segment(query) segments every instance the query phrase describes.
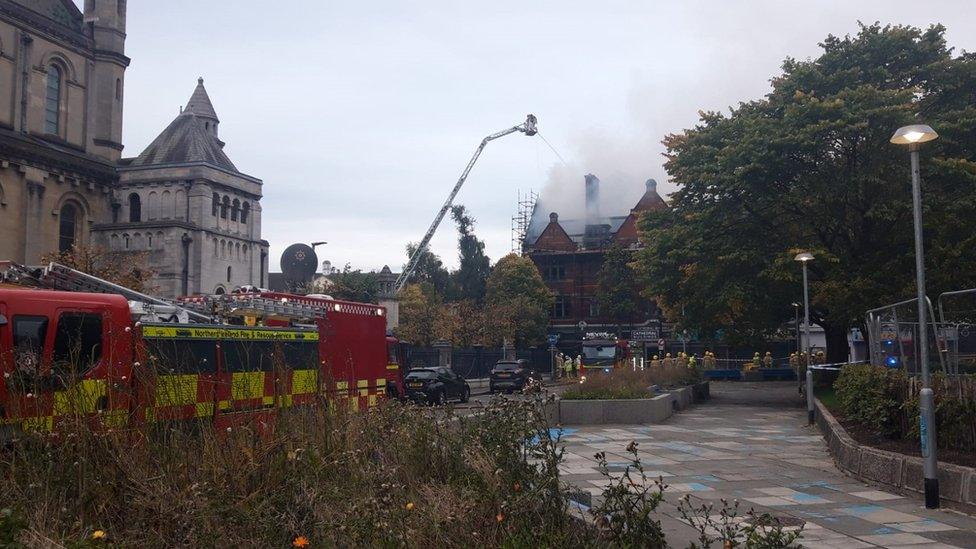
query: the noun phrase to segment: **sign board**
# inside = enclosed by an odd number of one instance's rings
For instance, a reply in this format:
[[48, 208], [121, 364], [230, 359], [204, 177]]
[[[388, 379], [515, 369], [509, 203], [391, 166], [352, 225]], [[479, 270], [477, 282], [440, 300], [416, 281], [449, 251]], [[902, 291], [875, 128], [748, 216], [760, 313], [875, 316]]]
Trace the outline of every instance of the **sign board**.
[[652, 342], [660, 338], [660, 330], [656, 327], [642, 327], [632, 329], [632, 335], [631, 340], [636, 341]]
[[659, 349], [664, 349], [666, 343], [664, 339], [659, 339], [658, 341], [658, 345]]
[[555, 346], [556, 344], [559, 340], [559, 335], [557, 334], [550, 334], [547, 339], [550, 346]]

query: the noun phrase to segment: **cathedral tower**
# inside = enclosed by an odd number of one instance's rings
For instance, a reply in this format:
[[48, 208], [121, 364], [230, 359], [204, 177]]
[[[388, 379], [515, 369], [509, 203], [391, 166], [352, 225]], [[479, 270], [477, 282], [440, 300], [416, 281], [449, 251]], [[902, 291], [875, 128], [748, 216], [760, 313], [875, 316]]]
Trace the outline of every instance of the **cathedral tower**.
[[131, 60], [124, 54], [126, 19], [126, 0], [86, 0], [84, 17], [95, 46], [95, 58], [92, 69], [91, 88], [89, 95], [89, 127], [90, 151], [100, 156], [116, 161], [121, 157], [124, 79], [125, 71]]

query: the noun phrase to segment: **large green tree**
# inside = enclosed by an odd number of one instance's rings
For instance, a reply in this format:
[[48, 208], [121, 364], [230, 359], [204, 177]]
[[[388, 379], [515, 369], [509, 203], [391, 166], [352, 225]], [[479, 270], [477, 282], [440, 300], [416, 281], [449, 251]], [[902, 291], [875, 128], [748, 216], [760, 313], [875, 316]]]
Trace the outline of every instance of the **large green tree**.
[[619, 245], [615, 244], [606, 249], [603, 259], [603, 263], [597, 277], [598, 284], [596, 297], [599, 305], [601, 315], [607, 317], [618, 326], [632, 317], [638, 312], [640, 299], [635, 282], [635, 274], [630, 264], [631, 258], [631, 252]]
[[[442, 261], [437, 254], [433, 253], [428, 247], [421, 254], [417, 261], [417, 265], [407, 282], [419, 284], [428, 284], [442, 296], [452, 294], [451, 286], [452, 282], [450, 273], [443, 265]], [[406, 247], [406, 251], [408, 259], [412, 258], [417, 248], [417, 244], [413, 243], [408, 243]]]
[[475, 220], [467, 211], [463, 205], [455, 205], [451, 210], [452, 217], [457, 225], [459, 236], [458, 240], [459, 260], [459, 268], [452, 275], [457, 298], [463, 300], [472, 300], [479, 303], [484, 299], [486, 282], [491, 270], [489, 257], [485, 253], [485, 245], [473, 232]]
[[555, 299], [543, 281], [536, 266], [530, 259], [513, 254], [509, 254], [498, 261], [487, 280], [485, 321], [491, 325], [488, 330], [494, 343], [500, 343], [506, 337], [518, 346], [538, 344], [545, 337], [549, 313]]
[[929, 123], [942, 135], [940, 140], [922, 146], [922, 167], [926, 254], [931, 294], [976, 284], [976, 234], [971, 225], [976, 196], [976, 55], [955, 53], [946, 45], [943, 26], [926, 28], [862, 25], [856, 36], [826, 38], [819, 58], [806, 61], [787, 59], [766, 98], [738, 105], [727, 114], [704, 112], [696, 127], [666, 137], [666, 170], [680, 189], [671, 196], [671, 210], [647, 214], [639, 224], [645, 247], [637, 263], [648, 296], [656, 297], [667, 312], [683, 311], [684, 324], [708, 330], [722, 328], [731, 340], [761, 339], [791, 317], [790, 303], [801, 298], [800, 268], [792, 259], [797, 251], [810, 251], [818, 258], [810, 264], [813, 321], [826, 330], [829, 358], [846, 359], [846, 331], [861, 324], [866, 309], [914, 296], [912, 211], [908, 151], [888, 142], [894, 130], [905, 124]]

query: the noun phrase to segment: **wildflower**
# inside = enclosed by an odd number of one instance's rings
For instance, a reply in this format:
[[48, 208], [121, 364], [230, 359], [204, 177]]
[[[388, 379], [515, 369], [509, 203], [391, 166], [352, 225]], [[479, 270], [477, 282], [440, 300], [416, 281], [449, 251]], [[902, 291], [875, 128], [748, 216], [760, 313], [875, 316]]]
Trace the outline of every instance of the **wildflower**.
[[95, 541], [100, 541], [106, 539], [107, 535], [105, 531], [101, 530], [96, 530], [91, 534], [91, 539]]
[[495, 517], [497, 522], [500, 523], [504, 521], [505, 517], [504, 513], [500, 512]]
[[412, 502], [408, 502], [405, 506], [405, 509], [409, 511], [413, 510], [415, 506], [416, 505]]
[[298, 548], [304, 548], [309, 546], [310, 544], [309, 540], [304, 536], [298, 536], [292, 541], [292, 546]]

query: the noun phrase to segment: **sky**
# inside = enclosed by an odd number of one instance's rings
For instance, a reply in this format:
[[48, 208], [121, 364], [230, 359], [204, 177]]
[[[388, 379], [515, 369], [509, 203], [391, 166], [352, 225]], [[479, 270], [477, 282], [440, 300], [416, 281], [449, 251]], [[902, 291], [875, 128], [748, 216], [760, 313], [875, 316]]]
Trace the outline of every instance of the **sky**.
[[[328, 241], [318, 250], [319, 259], [370, 271], [388, 265], [396, 271], [406, 262], [405, 244], [420, 241], [483, 136], [524, 122], [527, 112], [537, 115], [541, 138], [514, 134], [488, 144], [457, 199], [477, 220], [476, 230], [493, 262], [511, 251], [511, 223], [520, 190], [541, 192], [541, 211], [582, 199], [584, 174], [592, 172], [608, 183], [603, 196], [626, 213], [642, 194], [646, 178], [657, 179], [662, 196], [675, 190], [663, 168], [663, 136], [694, 126], [700, 110], [722, 110], [764, 95], [785, 58], [809, 59], [819, 55], [818, 43], [828, 35], [856, 34], [858, 21], [916, 25], [946, 24], [949, 44], [959, 50], [976, 51], [976, 8], [971, 1], [831, 0], [519, 1], [503, 0], [481, 3], [448, 1], [194, 0], [129, 0], [126, 51], [132, 62], [125, 77], [124, 156], [136, 156], [178, 113], [201, 75], [217, 111], [226, 152], [242, 172], [263, 179], [263, 237], [271, 243], [272, 272], [284, 247], [295, 242]], [[431, 244], [448, 266], [457, 266], [456, 229], [447, 217]]]

